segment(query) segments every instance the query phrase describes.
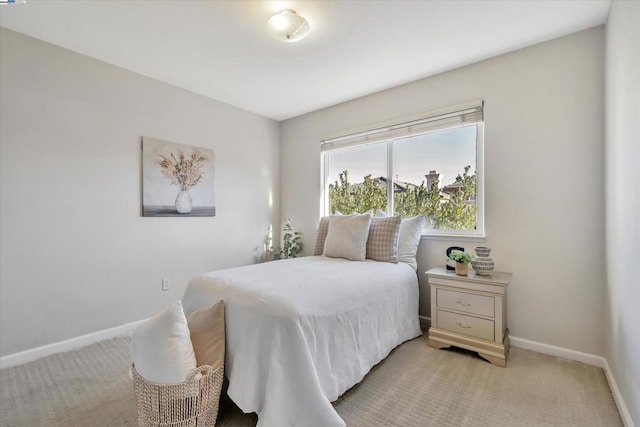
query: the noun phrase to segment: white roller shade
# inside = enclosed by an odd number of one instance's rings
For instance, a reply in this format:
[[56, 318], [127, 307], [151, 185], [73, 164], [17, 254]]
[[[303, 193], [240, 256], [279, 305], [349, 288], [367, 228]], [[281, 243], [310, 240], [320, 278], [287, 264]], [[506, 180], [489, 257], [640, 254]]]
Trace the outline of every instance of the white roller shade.
[[363, 131], [343, 135], [326, 139], [321, 142], [321, 152], [343, 148], [422, 134], [449, 128], [463, 127], [476, 124], [483, 121], [483, 101], [477, 101], [470, 105], [460, 106], [448, 111], [435, 112], [431, 114], [427, 113], [422, 117], [378, 127]]

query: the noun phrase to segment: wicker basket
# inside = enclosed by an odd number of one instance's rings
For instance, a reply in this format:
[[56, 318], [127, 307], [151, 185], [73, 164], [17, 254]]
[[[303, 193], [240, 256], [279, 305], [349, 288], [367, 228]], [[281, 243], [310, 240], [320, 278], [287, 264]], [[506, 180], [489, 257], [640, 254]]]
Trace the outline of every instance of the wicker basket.
[[170, 426], [175, 427], [211, 427], [215, 425], [218, 413], [219, 401], [224, 374], [224, 364], [215, 370], [211, 366], [205, 365], [197, 368], [185, 382], [177, 384], [161, 384], [148, 382], [140, 376], [133, 365], [132, 372], [139, 426], [148, 427]]

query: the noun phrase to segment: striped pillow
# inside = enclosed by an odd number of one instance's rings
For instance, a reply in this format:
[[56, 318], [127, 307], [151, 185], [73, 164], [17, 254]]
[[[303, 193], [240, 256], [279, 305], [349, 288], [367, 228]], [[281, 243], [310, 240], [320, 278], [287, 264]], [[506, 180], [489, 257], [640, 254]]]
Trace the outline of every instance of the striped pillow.
[[402, 217], [400, 215], [391, 217], [372, 217], [366, 248], [366, 258], [383, 262], [398, 263], [398, 240]]

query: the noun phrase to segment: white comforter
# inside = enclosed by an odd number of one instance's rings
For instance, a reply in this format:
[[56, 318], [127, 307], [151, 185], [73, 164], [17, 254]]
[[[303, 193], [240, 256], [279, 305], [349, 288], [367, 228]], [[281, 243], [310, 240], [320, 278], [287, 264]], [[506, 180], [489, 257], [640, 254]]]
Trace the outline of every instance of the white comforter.
[[286, 426], [317, 427], [346, 426], [330, 403], [363, 378], [366, 373], [400, 343], [420, 335], [418, 312], [418, 289], [416, 273], [408, 265], [369, 261], [359, 262], [316, 256], [284, 260], [212, 272], [193, 279], [189, 284], [183, 299], [185, 312], [191, 312], [223, 299], [226, 306], [226, 373], [229, 379], [228, 394], [243, 411], [258, 413], [258, 427], [282, 427]]

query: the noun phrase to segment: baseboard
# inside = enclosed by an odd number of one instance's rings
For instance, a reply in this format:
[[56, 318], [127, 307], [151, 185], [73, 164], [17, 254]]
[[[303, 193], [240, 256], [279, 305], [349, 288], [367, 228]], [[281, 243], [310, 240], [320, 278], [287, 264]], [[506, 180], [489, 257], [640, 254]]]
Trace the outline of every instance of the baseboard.
[[136, 326], [145, 321], [146, 319], [138, 321], [88, 334], [62, 341], [20, 352], [0, 357], [0, 369], [20, 365], [53, 354], [72, 350], [107, 339], [125, 335], [132, 333]]
[[571, 360], [578, 361], [583, 363], [601, 368], [604, 368], [604, 358], [600, 356], [564, 348], [511, 336], [510, 338], [510, 342], [513, 347], [534, 351], [539, 353], [551, 355]]
[[632, 419], [618, 386], [614, 376], [607, 361], [604, 357], [537, 342], [511, 336], [509, 341], [513, 347], [524, 349], [555, 356], [584, 363], [590, 365], [602, 368], [610, 388], [620, 415], [625, 427], [635, 427]]
[[424, 331], [428, 331], [428, 330], [431, 325], [431, 318], [426, 316], [419, 315], [420, 325], [421, 329]]
[[603, 358], [604, 362], [604, 366], [603, 369], [608, 382], [615, 402], [622, 420], [625, 427], [635, 427], [629, 411], [626, 405], [611, 369], [606, 358]]

